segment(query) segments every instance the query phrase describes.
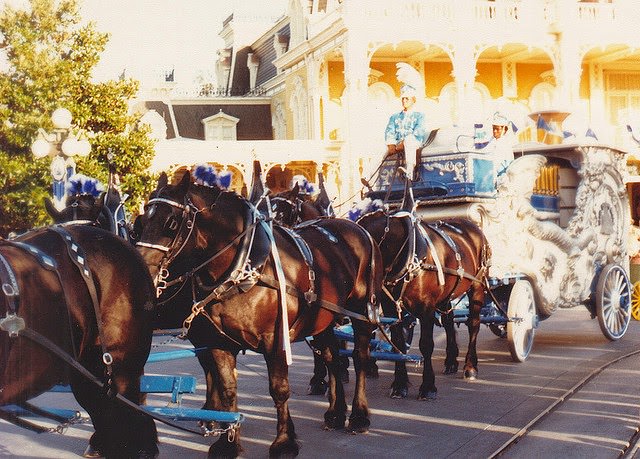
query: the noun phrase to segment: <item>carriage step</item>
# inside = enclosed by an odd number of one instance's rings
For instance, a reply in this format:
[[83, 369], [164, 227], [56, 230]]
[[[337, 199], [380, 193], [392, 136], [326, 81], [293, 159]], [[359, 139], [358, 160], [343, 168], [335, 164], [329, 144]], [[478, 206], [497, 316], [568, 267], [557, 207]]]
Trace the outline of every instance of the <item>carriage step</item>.
[[195, 409], [180, 407], [167, 407], [143, 406], [144, 410], [154, 414], [170, 418], [176, 421], [194, 421], [213, 422], [234, 424], [244, 422], [244, 415], [237, 412], [228, 412], [200, 409]]
[[[80, 411], [68, 409], [45, 407], [47, 408], [37, 407], [41, 410], [48, 413], [53, 417], [57, 417], [66, 422], [71, 423], [76, 420], [81, 419], [81, 415]], [[0, 407], [2, 411], [6, 411], [20, 417], [42, 417], [42, 415], [35, 413], [24, 407], [13, 405], [7, 405]]]
[[[178, 376], [162, 375], [142, 375], [140, 382], [140, 392], [147, 394], [171, 394], [171, 403], [175, 404], [180, 403], [181, 396], [185, 393], [193, 394], [196, 390], [196, 385], [197, 379], [193, 376], [188, 376], [182, 375]], [[50, 389], [50, 392], [58, 392], [71, 393], [70, 386], [57, 385]]]
[[[176, 405], [180, 403], [182, 394], [190, 394], [195, 393], [197, 380], [194, 376], [175, 375], [142, 375], [140, 383], [140, 389], [142, 393], [151, 394], [171, 394], [171, 404]], [[172, 406], [165, 407], [145, 405], [141, 407], [146, 411], [178, 421], [192, 421], [215, 422], [233, 424], [241, 423], [244, 419], [244, 415], [237, 412], [229, 412]], [[80, 417], [80, 412], [73, 410], [45, 407], [38, 408], [55, 416], [66, 419], [70, 422]], [[1, 408], [21, 417], [35, 417], [40, 415], [29, 410], [15, 405], [8, 405]], [[67, 393], [72, 393], [70, 386], [57, 385], [50, 389], [50, 392]]]
[[[396, 361], [405, 361], [412, 362], [421, 363], [423, 360], [422, 356], [414, 354], [404, 354], [392, 352], [384, 352], [370, 351], [370, 357], [377, 360]], [[339, 352], [341, 356], [351, 357], [354, 350], [349, 350], [341, 349]]]

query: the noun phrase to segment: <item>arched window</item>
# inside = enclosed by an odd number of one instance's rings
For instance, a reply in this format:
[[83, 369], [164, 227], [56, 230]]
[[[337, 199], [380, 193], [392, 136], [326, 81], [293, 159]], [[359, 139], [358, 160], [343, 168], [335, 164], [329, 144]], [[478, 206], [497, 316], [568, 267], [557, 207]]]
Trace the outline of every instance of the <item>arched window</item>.
[[555, 106], [554, 102], [555, 98], [555, 93], [556, 87], [552, 84], [548, 82], [543, 82], [536, 85], [532, 88], [529, 100], [529, 106], [532, 112], [547, 110]]
[[291, 96], [290, 105], [294, 120], [293, 121], [293, 139], [309, 139], [308, 112], [308, 108], [307, 95], [302, 78], [298, 76], [294, 82], [294, 89]]
[[284, 105], [281, 101], [276, 101], [274, 105], [272, 118], [273, 134], [275, 140], [282, 140], [286, 139], [286, 119]]
[[[464, 118], [468, 119], [481, 120], [487, 117], [491, 109], [490, 102], [492, 100], [488, 89], [483, 83], [475, 82], [473, 89], [469, 90], [464, 102], [464, 106], [466, 111]], [[452, 121], [461, 119], [461, 114], [457, 113], [458, 106], [457, 99], [457, 87], [454, 82], [450, 82], [443, 87], [439, 96], [439, 103], [441, 112], [448, 114]]]

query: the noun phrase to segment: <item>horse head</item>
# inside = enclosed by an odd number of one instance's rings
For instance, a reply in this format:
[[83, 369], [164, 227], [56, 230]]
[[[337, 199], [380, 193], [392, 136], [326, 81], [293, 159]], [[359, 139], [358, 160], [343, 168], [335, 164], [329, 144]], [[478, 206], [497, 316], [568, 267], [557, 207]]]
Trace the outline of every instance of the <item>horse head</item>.
[[291, 189], [281, 192], [270, 198], [271, 210], [274, 220], [283, 225], [288, 226], [293, 226], [301, 221], [300, 218], [302, 199], [300, 195], [300, 187], [296, 181]]
[[57, 224], [69, 222], [88, 222], [97, 223], [104, 207], [105, 192], [96, 197], [90, 194], [79, 194], [68, 196], [65, 203], [65, 208], [59, 211], [55, 206], [50, 198], [45, 198], [44, 201], [46, 211]]
[[157, 286], [161, 290], [171, 276], [169, 271], [177, 273], [189, 273], [210, 281], [225, 275], [246, 238], [242, 237], [248, 224], [256, 218], [256, 210], [250, 203], [234, 192], [224, 190], [215, 185], [200, 185], [192, 183], [190, 173], [186, 172], [177, 185], [169, 185], [166, 173], [161, 175], [156, 189], [151, 195], [136, 225], [139, 232], [138, 248], [146, 262]]

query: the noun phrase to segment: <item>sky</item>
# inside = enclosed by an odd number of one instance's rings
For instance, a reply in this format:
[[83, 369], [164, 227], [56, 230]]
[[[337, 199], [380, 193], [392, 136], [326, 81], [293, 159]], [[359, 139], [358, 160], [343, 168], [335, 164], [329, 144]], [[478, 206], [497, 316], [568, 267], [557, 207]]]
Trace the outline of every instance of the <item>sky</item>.
[[234, 17], [243, 17], [253, 20], [277, 17], [287, 4], [283, 0], [80, 0], [82, 19], [94, 21], [101, 32], [110, 32], [111, 38], [94, 76], [96, 79], [117, 78], [125, 68], [131, 76], [142, 78], [141, 73], [158, 71], [162, 68], [175, 68], [177, 81], [189, 81], [204, 73], [214, 74], [216, 51], [224, 45], [218, 35], [224, 20], [234, 11]]
[[126, 69], [128, 75], [140, 78], [141, 73], [173, 68], [182, 73], [196, 73], [199, 68], [207, 68], [208, 62], [212, 69], [216, 57], [215, 52], [220, 46], [219, 32], [223, 21], [232, 12], [232, 0], [81, 0], [81, 16], [96, 23], [98, 30], [110, 33], [110, 40], [94, 75], [97, 80], [116, 78]]
[[[84, 21], [95, 21], [98, 31], [110, 33], [110, 40], [94, 73], [95, 80], [116, 79], [126, 68], [126, 75], [139, 79], [164, 70], [176, 69], [176, 79], [190, 82], [202, 74], [214, 74], [216, 51], [222, 47], [222, 42], [218, 35], [224, 20], [235, 10], [234, 17], [243, 17], [253, 20], [278, 17], [286, 6], [287, 0], [78, 0], [80, 14]], [[28, 4], [28, 0], [0, 0], [0, 8], [8, 3], [15, 7]]]

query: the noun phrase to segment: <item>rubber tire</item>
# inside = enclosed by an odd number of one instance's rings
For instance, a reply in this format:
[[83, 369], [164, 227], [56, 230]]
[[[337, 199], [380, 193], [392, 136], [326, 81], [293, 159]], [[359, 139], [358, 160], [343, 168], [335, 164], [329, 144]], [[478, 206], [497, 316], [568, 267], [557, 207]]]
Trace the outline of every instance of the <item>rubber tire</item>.
[[524, 279], [516, 281], [512, 289], [509, 297], [507, 313], [509, 320], [506, 325], [507, 339], [512, 359], [516, 362], [524, 362], [532, 349], [536, 325], [536, 307], [534, 291], [530, 282]]
[[627, 274], [623, 268], [616, 264], [612, 263], [605, 266], [600, 273], [597, 285], [595, 303], [596, 301], [596, 313], [601, 330], [605, 337], [613, 341], [620, 339], [625, 333], [628, 327], [631, 316], [631, 286]]

